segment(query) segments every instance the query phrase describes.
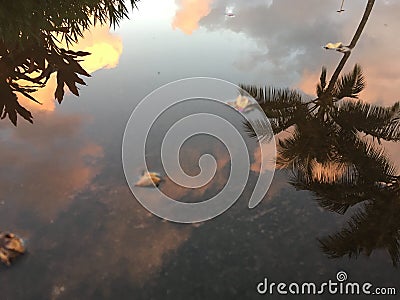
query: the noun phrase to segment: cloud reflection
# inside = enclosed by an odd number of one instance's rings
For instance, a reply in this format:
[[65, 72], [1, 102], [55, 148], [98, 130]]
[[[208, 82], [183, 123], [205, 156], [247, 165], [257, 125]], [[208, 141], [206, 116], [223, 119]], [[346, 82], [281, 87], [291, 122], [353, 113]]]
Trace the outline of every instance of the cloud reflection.
[[[117, 66], [123, 49], [122, 39], [116, 34], [111, 32], [109, 27], [103, 26], [96, 26], [85, 32], [84, 33], [84, 38], [80, 39], [78, 43], [69, 48], [75, 51], [84, 51], [89, 52], [92, 54], [85, 57], [81, 64], [81, 65], [89, 74], [101, 69], [109, 69]], [[56, 107], [54, 93], [57, 87], [55, 75], [53, 75], [45, 87], [32, 94], [36, 98], [43, 104], [41, 105], [36, 104], [22, 96], [19, 96], [19, 100], [22, 105], [30, 110], [37, 111], [45, 110], [46, 111], [54, 111]], [[66, 48], [65, 42], [61, 44]]]
[[0, 136], [6, 136], [7, 143], [3, 143], [0, 159], [1, 165], [9, 172], [2, 172], [0, 176], [0, 188], [4, 205], [0, 207], [3, 221], [10, 224], [22, 214], [48, 222], [56, 218], [60, 211], [66, 209], [73, 200], [75, 195], [87, 187], [100, 170], [96, 162], [103, 154], [102, 148], [97, 144], [86, 139], [82, 131], [85, 121], [83, 117], [77, 116], [62, 116], [47, 112], [38, 113], [38, 119], [35, 125], [23, 123], [16, 129], [9, 132], [5, 129], [0, 132]]
[[[208, 15], [201, 19], [200, 25], [212, 31], [223, 30], [227, 29], [245, 36], [258, 44], [256, 48], [236, 60], [234, 65], [240, 70], [264, 75], [260, 80], [266, 81], [275, 86], [297, 86], [304, 88], [306, 92], [314, 92], [315, 88], [313, 84], [319, 76], [322, 65], [326, 65], [332, 73], [342, 54], [328, 52], [320, 47], [331, 41], [340, 41], [347, 44], [353, 35], [364, 10], [366, 1], [350, 1], [346, 3], [346, 11], [340, 14], [336, 12], [340, 3], [333, 1], [322, 1], [315, 0], [299, 1], [283, 0], [267, 3], [263, 0], [258, 0], [235, 2], [236, 18], [226, 21], [219, 15], [230, 2], [223, 0], [214, 0], [212, 9]], [[394, 102], [397, 98], [400, 79], [400, 65], [396, 58], [400, 47], [400, 40], [396, 38], [396, 29], [400, 25], [397, 13], [400, 9], [400, 3], [393, 1], [380, 1], [375, 4], [371, 17], [351, 58], [347, 65], [351, 66], [358, 63], [364, 67], [366, 77], [369, 85], [361, 97], [367, 101], [382, 104], [389, 104]]]
[[177, 0], [178, 9], [176, 13], [173, 21], [172, 26], [175, 30], [177, 28], [181, 30], [186, 34], [192, 34], [199, 27], [199, 23], [200, 19], [207, 15], [210, 11], [213, 0]]

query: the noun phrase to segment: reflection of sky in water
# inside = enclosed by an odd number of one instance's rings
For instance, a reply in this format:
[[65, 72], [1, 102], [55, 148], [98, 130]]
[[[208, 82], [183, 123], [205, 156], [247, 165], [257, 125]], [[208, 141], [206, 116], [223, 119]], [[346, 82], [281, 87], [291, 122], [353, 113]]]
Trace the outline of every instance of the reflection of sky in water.
[[[275, 281], [332, 280], [338, 270], [346, 270], [352, 280], [367, 281], [387, 286], [397, 286], [398, 271], [392, 267], [389, 257], [382, 251], [377, 251], [369, 258], [328, 260], [319, 250], [315, 238], [325, 235], [340, 227], [347, 219], [320, 210], [307, 192], [295, 192], [282, 173], [277, 174], [266, 201], [252, 212], [245, 208], [248, 190], [230, 212], [199, 227], [170, 224], [150, 215], [133, 199], [123, 177], [120, 155], [123, 130], [134, 105], [155, 88], [174, 80], [194, 76], [209, 76], [237, 82], [299, 87], [307, 93], [313, 93], [323, 63], [331, 73], [340, 57], [337, 53], [324, 51], [321, 46], [330, 41], [349, 41], [358, 23], [366, 1], [345, 1], [345, 13], [336, 14], [340, 1], [237, 1], [187, 1], [183, 0], [158, 2], [150, 0], [139, 3], [140, 10], [123, 22], [111, 39], [104, 32], [84, 42], [95, 50], [94, 44], [109, 44], [120, 55], [118, 67], [105, 70], [97, 70], [107, 66], [114, 67], [119, 59], [103, 56], [110, 61], [94, 62], [93, 77], [88, 79], [79, 99], [69, 98], [51, 113], [34, 112], [35, 125], [20, 123], [18, 128], [12, 128], [5, 122], [1, 123], [1, 171], [0, 228], [7, 228], [27, 238], [29, 253], [10, 270], [1, 269], [0, 294], [11, 299], [91, 299], [136, 297], [142, 299], [190, 298], [197, 294], [197, 299], [231, 297], [255, 297], [255, 284], [265, 276]], [[389, 104], [397, 99], [400, 73], [397, 57], [400, 47], [395, 30], [399, 27], [398, 14], [400, 3], [393, 1], [378, 1], [359, 43], [346, 67], [349, 68], [358, 61], [364, 68], [368, 86], [361, 96], [368, 102]], [[235, 8], [236, 17], [228, 20], [223, 16], [227, 6]], [[221, 152], [218, 143], [207, 141], [208, 151]], [[200, 139], [192, 141], [192, 147], [207, 143]], [[210, 196], [218, 190], [215, 186], [206, 193]], [[182, 197], [194, 196], [185, 190]], [[399, 155], [396, 146], [390, 152]], [[171, 188], [168, 193], [178, 192]]]

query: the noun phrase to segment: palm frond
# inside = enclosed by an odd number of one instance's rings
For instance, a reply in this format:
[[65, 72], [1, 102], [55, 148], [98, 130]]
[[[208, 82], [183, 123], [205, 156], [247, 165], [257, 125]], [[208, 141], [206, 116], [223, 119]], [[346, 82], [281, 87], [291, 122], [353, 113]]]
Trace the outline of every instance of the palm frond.
[[269, 119], [274, 132], [276, 134], [287, 129], [296, 124], [301, 123], [310, 118], [310, 113], [308, 109], [305, 105], [300, 104], [295, 107], [290, 108], [286, 109], [276, 110], [274, 112], [274, 117], [270, 116]]
[[336, 98], [340, 100], [346, 97], [354, 98], [358, 98], [358, 94], [365, 88], [365, 79], [360, 65], [356, 64], [353, 69], [353, 71], [340, 77], [333, 88], [332, 95]]
[[245, 130], [251, 138], [256, 138], [263, 142], [270, 142], [274, 135], [274, 132], [272, 124], [268, 123], [268, 121], [260, 119], [255, 119], [257, 120], [245, 121], [244, 124]]
[[302, 103], [303, 96], [298, 91], [289, 89], [288, 88], [282, 89], [271, 87], [262, 87], [254, 85], [248, 85], [240, 84], [239, 87], [244, 90], [252, 97], [257, 101], [264, 111], [284, 109], [287, 108], [294, 107], [298, 104]]
[[[385, 190], [389, 193], [389, 188], [380, 188], [381, 184], [389, 186], [398, 178], [396, 169], [392, 162], [388, 159], [383, 149], [368, 141], [359, 139], [356, 134], [341, 131], [329, 134], [329, 128], [324, 128], [326, 123], [319, 124], [309, 121], [308, 128], [304, 126], [296, 129], [290, 137], [279, 141], [277, 164], [278, 166], [292, 169], [293, 173], [291, 184], [298, 189], [313, 191], [320, 206], [332, 211], [343, 214], [351, 206], [363, 201], [379, 199]], [[399, 190], [392, 187], [393, 191]]]
[[298, 129], [294, 129], [296, 130], [288, 137], [284, 139], [279, 139], [278, 142], [277, 154], [277, 159], [276, 163], [278, 168], [286, 168], [295, 169], [300, 159], [299, 155], [300, 156], [304, 151], [303, 146], [301, 140], [302, 137]]
[[278, 89], [270, 87], [260, 87], [253, 85], [248, 85], [240, 84], [241, 89], [247, 93], [257, 101], [269, 119], [274, 132], [276, 134], [290, 127], [296, 123], [299, 118], [304, 118], [308, 112], [302, 100], [303, 96], [298, 91], [287, 89]]
[[357, 130], [378, 139], [378, 140], [383, 139], [389, 141], [400, 141], [400, 103], [398, 102], [389, 107], [385, 107], [374, 105], [359, 100], [357, 101], [346, 101], [340, 104], [333, 116], [336, 122], [344, 128]]
[[359, 139], [356, 135], [352, 135], [342, 132], [340, 141], [338, 144], [338, 151], [342, 157], [342, 161], [353, 167], [357, 172], [360, 181], [367, 182], [372, 184], [376, 182], [390, 182], [397, 173], [397, 168], [388, 158], [383, 148], [378, 146], [374, 143], [369, 141]]
[[386, 249], [392, 260], [393, 265], [397, 265], [400, 261], [400, 223], [398, 217], [400, 210], [398, 199], [398, 195], [392, 194], [391, 196], [385, 195], [379, 199], [367, 203], [352, 216], [345, 227], [341, 231], [319, 240], [321, 248], [324, 252], [332, 258], [338, 258], [346, 255], [350, 257], [356, 257], [362, 253], [368, 256], [376, 249]]
[[355, 236], [359, 227], [359, 223], [366, 219], [365, 213], [361, 210], [354, 214], [350, 221], [348, 222], [347, 227], [336, 233], [328, 236], [324, 238], [318, 239], [320, 246], [321, 250], [331, 258], [338, 258], [342, 257], [346, 255], [350, 258], [353, 257], [357, 258], [361, 253], [363, 249], [359, 243], [355, 241]]
[[[303, 165], [307, 164], [314, 159], [319, 163], [325, 163], [333, 160], [337, 162], [337, 149], [336, 151], [337, 137], [339, 128], [332, 121], [323, 121], [311, 115], [301, 116], [295, 119], [296, 123], [295, 128], [291, 136], [285, 139], [279, 141], [278, 154], [278, 159], [277, 164], [283, 167], [296, 167], [296, 165]], [[291, 163], [288, 166], [288, 162], [293, 162], [296, 161], [295, 165]]]
[[326, 83], [326, 79], [327, 71], [326, 67], [322, 67], [322, 69], [320, 77], [320, 82], [317, 84], [316, 93], [318, 97], [321, 97], [325, 89], [327, 81]]
[[370, 199], [368, 195], [365, 191], [365, 185], [357, 185], [357, 178], [356, 174], [352, 174], [353, 176], [352, 182], [349, 176], [344, 176], [335, 180], [334, 182], [325, 182], [313, 176], [316, 174], [309, 174], [314, 172], [304, 173], [302, 169], [294, 172], [290, 182], [297, 190], [307, 190], [313, 193], [318, 204], [323, 208], [343, 215], [348, 209], [350, 207], [362, 202]]

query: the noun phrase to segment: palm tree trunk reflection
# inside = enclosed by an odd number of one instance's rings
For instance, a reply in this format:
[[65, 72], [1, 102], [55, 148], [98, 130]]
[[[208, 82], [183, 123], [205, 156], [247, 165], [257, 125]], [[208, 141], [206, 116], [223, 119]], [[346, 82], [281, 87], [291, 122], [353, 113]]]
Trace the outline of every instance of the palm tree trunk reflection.
[[[398, 216], [400, 212], [400, 177], [395, 166], [387, 156], [381, 144], [382, 140], [393, 142], [400, 142], [400, 102], [388, 107], [368, 104], [358, 99], [358, 95], [366, 86], [361, 66], [357, 65], [347, 74], [339, 76], [352, 52], [346, 52], [337, 66], [328, 84], [326, 83], [327, 70], [324, 66], [316, 90], [317, 98], [311, 100], [295, 90], [241, 85], [244, 90], [257, 101], [271, 122], [274, 135], [288, 129], [291, 133], [289, 137], [278, 139], [278, 148], [277, 167], [291, 171], [291, 184], [300, 190], [307, 190], [311, 192], [320, 206], [328, 210], [344, 215], [350, 207], [357, 205], [358, 209], [344, 228], [337, 233], [319, 240], [322, 250], [330, 257], [335, 258], [345, 256], [356, 257], [361, 253], [369, 255], [376, 249], [380, 248], [388, 251], [394, 265], [398, 264], [400, 257], [400, 220]], [[368, 0], [365, 12], [350, 44], [350, 49], [355, 47], [365, 27], [375, 2], [374, 0]], [[246, 124], [248, 131], [255, 126], [263, 128], [263, 121], [259, 120], [253, 124]]]

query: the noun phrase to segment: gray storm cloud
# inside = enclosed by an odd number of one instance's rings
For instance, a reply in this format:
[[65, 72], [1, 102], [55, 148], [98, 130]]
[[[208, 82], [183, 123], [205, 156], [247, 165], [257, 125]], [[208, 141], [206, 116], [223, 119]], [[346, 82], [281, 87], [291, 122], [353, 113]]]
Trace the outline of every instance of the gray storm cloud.
[[[336, 12], [340, 5], [341, 1], [320, 1], [316, 0], [300, 1], [283, 0], [277, 1], [264, 1], [260, 0], [244, 1], [235, 1], [215, 0], [209, 14], [200, 20], [200, 25], [210, 31], [227, 30], [243, 35], [256, 43], [257, 47], [236, 60], [235, 66], [244, 71], [251, 71], [262, 74], [266, 74], [266, 80], [272, 84], [283, 85], [294, 85], [303, 79], [304, 71], [311, 73], [318, 78], [321, 66], [325, 65], [332, 71], [341, 57], [339, 53], [332, 53], [324, 50], [321, 46], [329, 42], [336, 42], [340, 41], [345, 44], [350, 41], [365, 9], [366, 1], [345, 1], [345, 12], [340, 14]], [[396, 35], [394, 31], [400, 24], [397, 15], [400, 10], [400, 3], [393, 1], [380, 1], [375, 4], [374, 9], [360, 41], [349, 62], [348, 67], [357, 62], [361, 63], [365, 68], [371, 96], [378, 98], [390, 98], [395, 91], [388, 91], [386, 86], [384, 91], [378, 92], [373, 83], [387, 79], [397, 82], [400, 78], [400, 64], [394, 61], [400, 47], [400, 39], [395, 39]], [[227, 6], [234, 6], [236, 17], [226, 20], [223, 16], [223, 12]]]

